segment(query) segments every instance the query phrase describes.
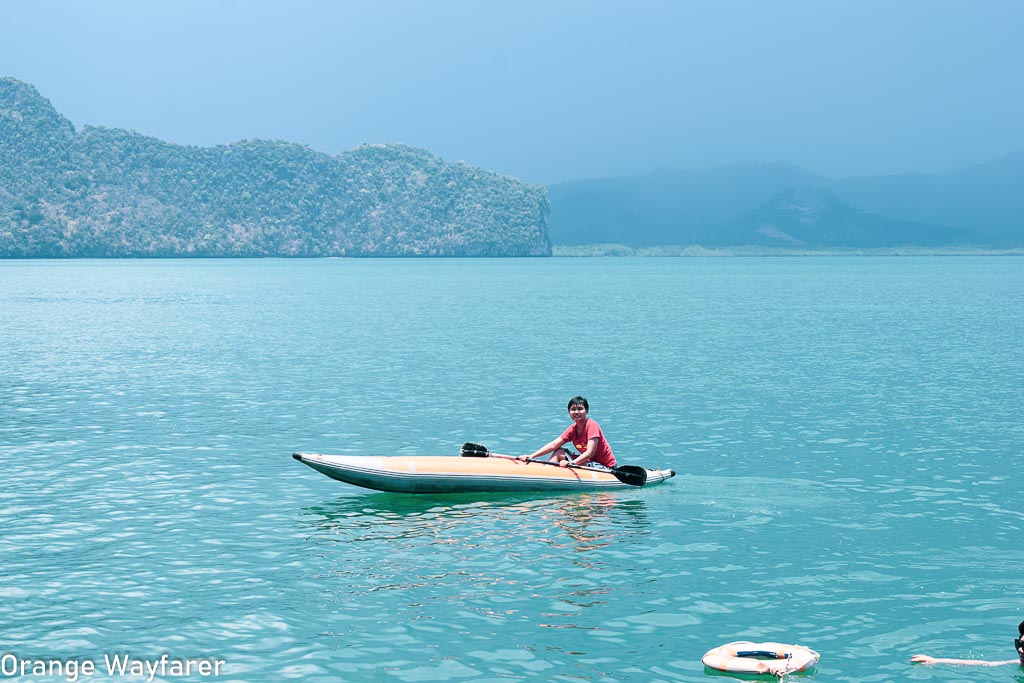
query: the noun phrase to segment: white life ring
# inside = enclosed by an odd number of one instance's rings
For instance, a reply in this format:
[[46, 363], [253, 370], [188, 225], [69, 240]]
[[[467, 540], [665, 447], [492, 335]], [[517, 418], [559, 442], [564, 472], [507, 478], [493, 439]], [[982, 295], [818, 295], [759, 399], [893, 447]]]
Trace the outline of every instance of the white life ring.
[[703, 656], [702, 661], [704, 665], [710, 668], [726, 672], [752, 674], [767, 674], [778, 676], [810, 670], [819, 662], [820, 654], [804, 646], [770, 642], [757, 643], [746, 641], [735, 641], [712, 649]]

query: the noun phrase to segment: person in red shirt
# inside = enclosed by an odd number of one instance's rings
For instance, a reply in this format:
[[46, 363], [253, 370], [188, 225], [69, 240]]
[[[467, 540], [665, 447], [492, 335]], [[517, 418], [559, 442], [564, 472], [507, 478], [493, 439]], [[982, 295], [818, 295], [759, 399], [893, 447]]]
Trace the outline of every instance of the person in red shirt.
[[[598, 423], [594, 420], [588, 417], [589, 407], [587, 399], [581, 396], [576, 396], [569, 400], [567, 408], [573, 423], [557, 438], [529, 455], [518, 456], [520, 460], [534, 459], [550, 453], [549, 460], [560, 463], [564, 467], [570, 465], [612, 469], [616, 466], [615, 457]], [[571, 443], [579, 453], [575, 454], [562, 446]]]

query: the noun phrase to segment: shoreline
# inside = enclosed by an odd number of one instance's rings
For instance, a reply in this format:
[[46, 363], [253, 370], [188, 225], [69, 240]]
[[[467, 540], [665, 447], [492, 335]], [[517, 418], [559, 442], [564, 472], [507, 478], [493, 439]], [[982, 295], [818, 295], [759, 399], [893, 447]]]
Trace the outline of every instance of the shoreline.
[[107, 262], [130, 261], [208, 261], [213, 260], [236, 261], [267, 260], [300, 261], [333, 260], [365, 261], [382, 260], [403, 260], [414, 261], [447, 260], [579, 258], [729, 258], [812, 257], [915, 257], [938, 256], [1024, 256], [1024, 247], [920, 247], [908, 246], [900, 247], [796, 249], [748, 246], [726, 247], [678, 246], [630, 247], [618, 244], [595, 244], [574, 246], [554, 246], [550, 255], [492, 255], [486, 256], [438, 255], [434, 256], [414, 255], [306, 256], [278, 255], [169, 255], [81, 256], [16, 256], [0, 255], [0, 263], [58, 261], [65, 262], [102, 261]]
[[976, 246], [923, 247], [914, 246], [857, 248], [843, 247], [812, 249], [800, 249], [748, 246], [726, 247], [705, 247], [697, 245], [681, 246], [631, 247], [619, 244], [595, 244], [575, 246], [553, 246], [552, 257], [683, 257], [691, 258], [704, 257], [744, 257], [875, 256], [909, 257], [922, 256], [1024, 256], [1024, 247], [1009, 247], [1003, 248]]

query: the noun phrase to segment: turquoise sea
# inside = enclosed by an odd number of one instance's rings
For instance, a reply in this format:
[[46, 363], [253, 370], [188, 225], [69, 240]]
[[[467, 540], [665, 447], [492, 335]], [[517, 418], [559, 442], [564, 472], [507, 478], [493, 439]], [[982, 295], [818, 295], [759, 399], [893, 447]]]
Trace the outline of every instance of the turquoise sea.
[[[719, 644], [740, 639], [804, 644], [823, 655], [812, 681], [1024, 681], [1024, 669], [911, 666], [911, 653], [1008, 660], [1024, 607], [1024, 260], [1018, 257], [810, 257], [690, 259], [5, 261], [0, 264], [0, 650], [12, 660], [96, 661], [126, 651], [136, 658], [217, 658], [226, 662], [220, 676], [156, 676], [167, 681], [711, 681], [700, 656]], [[680, 476], [656, 487], [601, 494], [413, 497], [364, 491], [335, 482], [292, 460], [293, 450], [351, 454], [456, 454], [462, 441], [477, 441], [506, 454], [532, 451], [569, 425], [564, 403], [576, 393], [586, 395], [620, 462], [674, 468]], [[102, 672], [81, 680], [146, 680]], [[28, 672], [10, 680], [64, 681]]]

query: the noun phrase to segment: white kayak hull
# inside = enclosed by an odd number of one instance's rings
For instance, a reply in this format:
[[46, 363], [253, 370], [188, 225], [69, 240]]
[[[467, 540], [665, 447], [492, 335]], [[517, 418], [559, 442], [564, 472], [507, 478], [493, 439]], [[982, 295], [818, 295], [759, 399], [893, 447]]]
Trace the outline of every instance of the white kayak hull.
[[[509, 458], [496, 457], [414, 456], [352, 456], [294, 453], [295, 459], [333, 479], [365, 488], [381, 491], [407, 493], [519, 492], [611, 490], [638, 488], [618, 480], [612, 472], [580, 467], [566, 468], [540, 461], [524, 462]], [[674, 470], [647, 470], [647, 487], [675, 476]]]

